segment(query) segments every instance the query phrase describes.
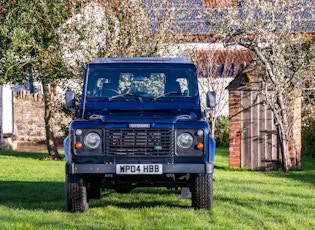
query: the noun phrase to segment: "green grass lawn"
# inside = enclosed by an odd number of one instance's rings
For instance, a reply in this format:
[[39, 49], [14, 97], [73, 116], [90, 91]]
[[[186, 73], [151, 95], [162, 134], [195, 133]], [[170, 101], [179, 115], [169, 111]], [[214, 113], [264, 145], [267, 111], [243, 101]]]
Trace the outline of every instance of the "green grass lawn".
[[229, 169], [227, 149], [218, 149], [216, 157], [214, 192], [214, 211], [196, 210], [191, 208], [191, 201], [180, 199], [178, 191], [159, 188], [139, 188], [134, 190], [129, 194], [117, 194], [110, 190], [104, 190], [101, 200], [91, 200], [89, 212], [83, 213], [65, 213], [64, 180], [64, 161], [47, 161], [47, 153], [27, 153], [0, 151], [0, 229], [97, 229], [252, 229], [315, 229], [315, 159], [303, 157], [303, 166], [301, 170], [285, 173], [281, 171], [263, 172], [257, 172], [242, 170], [234, 171]]

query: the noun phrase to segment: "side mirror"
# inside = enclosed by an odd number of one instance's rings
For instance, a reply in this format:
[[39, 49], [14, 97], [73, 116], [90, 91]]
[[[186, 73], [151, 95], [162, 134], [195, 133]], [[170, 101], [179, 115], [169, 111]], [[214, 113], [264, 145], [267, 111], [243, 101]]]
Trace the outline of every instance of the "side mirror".
[[66, 91], [65, 95], [65, 99], [66, 107], [69, 108], [74, 108], [76, 103], [75, 98], [75, 92], [73, 91]]
[[208, 108], [212, 108], [216, 106], [216, 93], [213, 91], [209, 91], [208, 93], [207, 91], [206, 98], [206, 104]]

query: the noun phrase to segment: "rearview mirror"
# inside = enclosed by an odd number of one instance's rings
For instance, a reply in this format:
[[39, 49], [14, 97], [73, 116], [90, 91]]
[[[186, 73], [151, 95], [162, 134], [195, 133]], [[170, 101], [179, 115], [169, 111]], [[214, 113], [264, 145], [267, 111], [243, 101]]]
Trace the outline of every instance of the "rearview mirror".
[[206, 100], [206, 104], [208, 108], [212, 108], [216, 106], [216, 93], [213, 91], [208, 91], [206, 97], [207, 95]]
[[69, 108], [74, 108], [75, 106], [76, 101], [75, 100], [75, 92], [73, 91], [66, 91], [65, 96], [66, 107]]

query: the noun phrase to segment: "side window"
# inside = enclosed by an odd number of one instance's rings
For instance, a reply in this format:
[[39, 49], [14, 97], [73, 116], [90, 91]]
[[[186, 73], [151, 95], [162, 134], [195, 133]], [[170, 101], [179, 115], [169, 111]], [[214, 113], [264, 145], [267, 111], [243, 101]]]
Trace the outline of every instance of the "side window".
[[103, 83], [108, 81], [108, 80], [104, 78], [100, 78], [97, 80], [96, 87], [98, 90], [101, 90], [103, 86]]
[[184, 93], [189, 95], [189, 93], [188, 82], [186, 78], [179, 78], [175, 81], [179, 83], [180, 87], [181, 93]]
[[90, 79], [88, 86], [87, 96], [100, 96], [98, 95], [100, 91], [102, 88], [103, 82], [106, 80], [103, 78], [99, 78], [91, 80]]
[[109, 96], [104, 93], [105, 90], [110, 91], [117, 91], [118, 82], [117, 81], [117, 77], [116, 79], [114, 73], [111, 69], [95, 68], [90, 68], [87, 73], [88, 79], [87, 92], [87, 96], [96, 97], [105, 96]]

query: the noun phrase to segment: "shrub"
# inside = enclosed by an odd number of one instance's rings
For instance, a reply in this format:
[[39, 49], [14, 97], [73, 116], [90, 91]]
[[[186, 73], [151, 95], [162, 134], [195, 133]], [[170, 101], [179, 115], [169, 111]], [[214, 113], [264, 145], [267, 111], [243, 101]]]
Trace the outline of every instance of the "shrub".
[[313, 106], [303, 107], [302, 130], [302, 154], [309, 155], [313, 155], [311, 156], [315, 157], [315, 121], [314, 108]]
[[228, 116], [220, 116], [217, 121], [215, 127], [215, 139], [217, 143], [217, 146], [224, 147], [228, 147], [229, 145], [229, 120]]

